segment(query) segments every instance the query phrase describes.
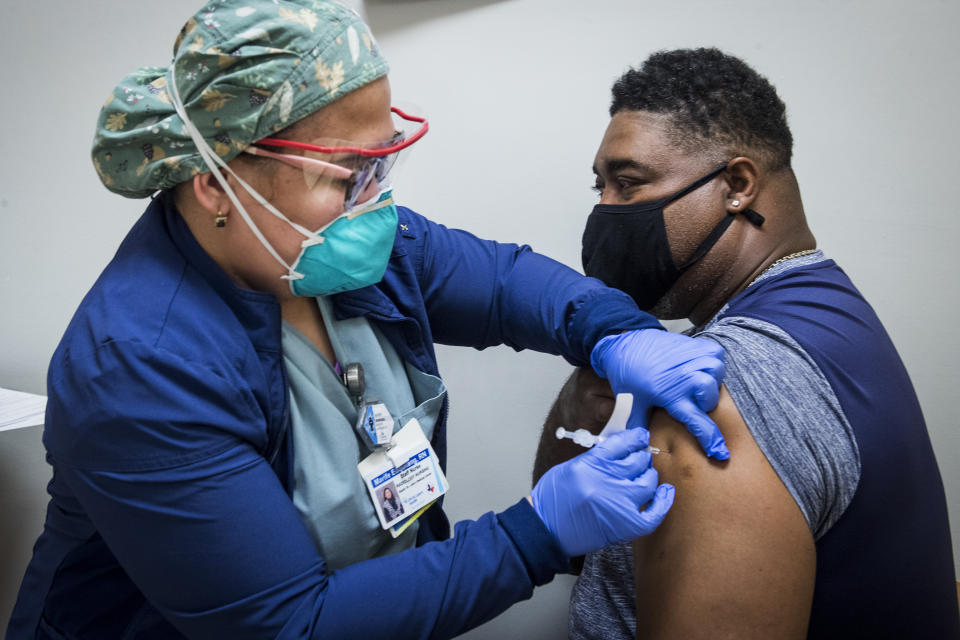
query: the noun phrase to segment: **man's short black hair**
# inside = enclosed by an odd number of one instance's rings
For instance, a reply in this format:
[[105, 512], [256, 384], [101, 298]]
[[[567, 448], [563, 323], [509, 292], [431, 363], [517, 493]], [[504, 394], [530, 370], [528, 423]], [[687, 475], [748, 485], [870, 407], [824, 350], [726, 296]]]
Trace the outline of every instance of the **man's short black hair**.
[[713, 48], [699, 48], [656, 52], [638, 68], [631, 68], [618, 79], [612, 88], [613, 100], [610, 110], [611, 116], [622, 110], [640, 110], [669, 116], [676, 133], [676, 142], [685, 148], [704, 149], [722, 146], [724, 152], [751, 157], [766, 163], [770, 170], [789, 168], [792, 154], [792, 136], [786, 121], [786, 109], [770, 82], [741, 60]]

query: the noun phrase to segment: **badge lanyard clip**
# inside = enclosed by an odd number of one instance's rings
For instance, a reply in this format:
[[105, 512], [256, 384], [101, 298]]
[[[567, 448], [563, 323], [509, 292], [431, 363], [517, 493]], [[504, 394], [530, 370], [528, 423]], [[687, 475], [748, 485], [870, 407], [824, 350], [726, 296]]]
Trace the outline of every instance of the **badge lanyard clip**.
[[364, 441], [371, 450], [381, 449], [390, 450], [391, 444], [395, 422], [384, 403], [372, 398], [365, 398], [365, 378], [362, 363], [349, 363], [341, 375], [342, 380], [349, 394], [358, 408], [358, 416], [356, 428]]
[[358, 363], [350, 363], [340, 375], [341, 379], [349, 394], [357, 406], [361, 406], [365, 389], [365, 379], [362, 364]]

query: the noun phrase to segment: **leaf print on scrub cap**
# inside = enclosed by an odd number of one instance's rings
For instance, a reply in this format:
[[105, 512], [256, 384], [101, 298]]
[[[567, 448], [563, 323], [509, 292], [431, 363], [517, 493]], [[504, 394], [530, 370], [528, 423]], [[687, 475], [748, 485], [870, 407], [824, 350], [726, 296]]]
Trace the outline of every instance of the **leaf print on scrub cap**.
[[207, 4], [186, 22], [175, 42], [173, 58], [169, 67], [140, 67], [121, 81], [100, 110], [92, 151], [93, 163], [103, 184], [112, 191], [131, 198], [147, 197], [159, 190], [166, 189], [208, 170], [171, 102], [169, 82], [174, 79], [186, 113], [209, 146], [226, 163], [254, 141], [268, 137], [339, 98], [386, 74], [388, 68], [368, 27], [355, 11], [331, 0], [224, 0]]

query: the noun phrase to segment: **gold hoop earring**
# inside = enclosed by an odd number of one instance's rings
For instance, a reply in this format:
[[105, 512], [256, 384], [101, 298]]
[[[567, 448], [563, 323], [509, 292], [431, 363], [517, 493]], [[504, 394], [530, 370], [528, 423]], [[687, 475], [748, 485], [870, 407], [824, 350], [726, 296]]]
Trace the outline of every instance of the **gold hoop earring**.
[[227, 220], [227, 216], [223, 214], [219, 209], [215, 218], [215, 227], [220, 228], [225, 227]]

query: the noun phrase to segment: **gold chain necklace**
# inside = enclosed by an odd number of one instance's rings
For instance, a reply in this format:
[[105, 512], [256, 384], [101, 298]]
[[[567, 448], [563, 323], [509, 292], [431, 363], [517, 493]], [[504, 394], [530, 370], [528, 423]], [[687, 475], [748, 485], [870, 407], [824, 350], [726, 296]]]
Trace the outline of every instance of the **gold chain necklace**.
[[750, 287], [754, 284], [766, 273], [778, 265], [788, 260], [812, 254], [818, 250], [815, 248], [795, 252], [780, 258], [771, 264], [765, 269], [752, 281], [748, 284], [746, 288]]

